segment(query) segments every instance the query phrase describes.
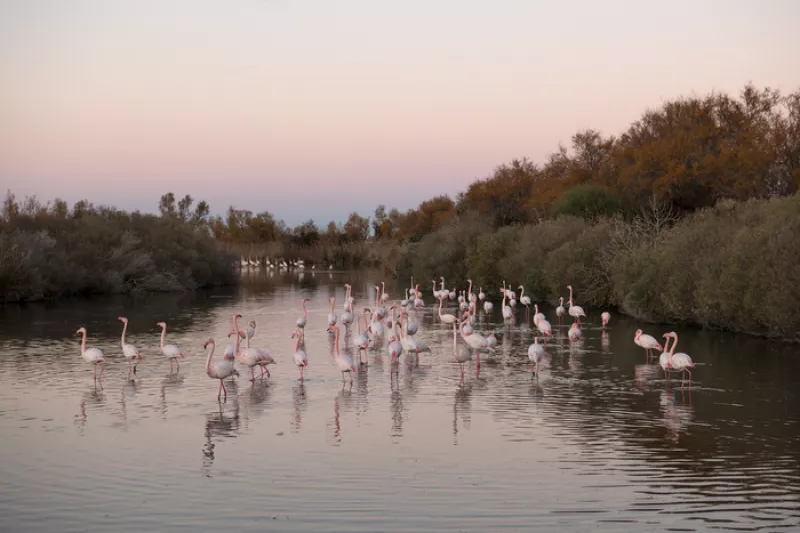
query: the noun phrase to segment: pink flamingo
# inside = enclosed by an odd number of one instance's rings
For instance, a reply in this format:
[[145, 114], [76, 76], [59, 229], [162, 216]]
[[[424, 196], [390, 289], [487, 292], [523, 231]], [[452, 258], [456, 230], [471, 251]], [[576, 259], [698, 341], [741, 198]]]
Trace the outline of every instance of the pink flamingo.
[[308, 298], [303, 298], [301, 303], [303, 311], [303, 316], [297, 319], [296, 326], [300, 329], [304, 329], [306, 325], [307, 321], [307, 314], [306, 303], [308, 300]]
[[543, 360], [545, 353], [545, 349], [543, 345], [538, 344], [538, 337], [534, 337], [534, 343], [529, 346], [528, 351], [528, 356], [531, 363], [533, 373], [538, 377], [539, 373], [538, 371], [540, 362]]
[[155, 325], [162, 327], [161, 341], [160, 345], [162, 352], [170, 361], [170, 371], [173, 367], [172, 363], [174, 359], [178, 371], [179, 369], [179, 358], [184, 358], [184, 355], [178, 346], [173, 344], [165, 344], [166, 324], [165, 322], [160, 322]]
[[578, 325], [581, 325], [580, 318], [586, 316], [584, 311], [582, 307], [574, 305], [573, 300], [573, 289], [571, 285], [568, 285], [567, 288], [569, 289], [570, 295], [569, 302], [568, 314], [577, 320]]
[[292, 335], [292, 338], [297, 338], [295, 346], [295, 352], [293, 356], [296, 365], [300, 371], [300, 380], [304, 381], [304, 368], [308, 366], [308, 358], [303, 345], [303, 334], [300, 330], [296, 330]]
[[688, 354], [680, 352], [678, 353], [674, 353], [678, 342], [678, 334], [674, 331], [667, 334], [674, 340], [670, 350], [669, 366], [677, 371], [682, 372], [682, 386], [684, 382], [683, 372], [687, 372], [689, 376], [689, 380], [691, 384], [692, 375], [690, 370], [690, 368], [694, 368], [694, 364], [691, 358]]
[[577, 323], [573, 323], [570, 328], [568, 334], [569, 339], [573, 341], [577, 341], [581, 339], [582, 333]]
[[226, 353], [222, 361], [217, 361], [212, 364], [212, 359], [215, 348], [215, 342], [213, 338], [209, 338], [203, 345], [204, 349], [210, 346], [205, 368], [208, 376], [213, 379], [218, 379], [220, 382], [220, 387], [218, 393], [218, 401], [223, 392], [227, 400], [227, 392], [223, 382], [224, 379], [238, 373], [234, 367], [234, 356]]
[[[126, 344], [125, 341], [126, 330], [128, 325], [128, 319], [125, 317], [118, 317], [118, 320], [122, 321], [124, 325], [121, 337], [121, 346], [125, 359], [128, 361], [129, 373], [131, 370], [132, 361], [136, 359], [141, 360], [141, 356], [138, 349], [131, 344]], [[134, 364], [132, 368], [134, 375], [136, 372], [136, 365]]]
[[634, 342], [638, 345], [646, 350], [647, 357], [651, 357], [651, 350], [657, 349], [664, 350], [660, 343], [653, 337], [647, 334], [644, 334], [642, 330], [638, 329], [635, 333]]
[[[81, 355], [86, 362], [94, 365], [94, 378], [96, 382], [98, 379], [96, 369], [98, 365], [104, 361], [104, 354], [102, 350], [92, 347], [87, 348], [86, 346], [87, 332], [85, 328], [81, 327], [76, 331], [76, 335], [82, 335], [81, 350]], [[101, 366], [101, 371], [99, 379], [102, 380], [102, 376], [105, 368]]]
[[331, 331], [335, 334], [334, 349], [334, 357], [341, 373], [343, 382], [345, 381], [344, 374], [348, 373], [350, 377], [350, 382], [352, 385], [352, 372], [356, 370], [356, 367], [352, 358], [346, 352], [343, 356], [339, 350], [339, 328], [336, 326], [330, 326], [327, 331]]
[[556, 316], [557, 314], [559, 320], [559, 324], [561, 324], [562, 318], [564, 315], [566, 311], [563, 305], [563, 301], [564, 301], [563, 297], [559, 297], [559, 305], [556, 309]]
[[602, 328], [603, 329], [605, 329], [608, 324], [610, 320], [610, 313], [606, 311], [601, 314]]

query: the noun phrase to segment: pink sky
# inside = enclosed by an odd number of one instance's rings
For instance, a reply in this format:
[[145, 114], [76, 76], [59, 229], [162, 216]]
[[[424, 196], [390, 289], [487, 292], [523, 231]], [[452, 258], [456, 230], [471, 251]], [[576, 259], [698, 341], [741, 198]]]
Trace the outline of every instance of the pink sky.
[[378, 204], [406, 209], [435, 194], [462, 192], [473, 179], [485, 177], [499, 164], [525, 156], [539, 162], [580, 128], [594, 128], [608, 134], [620, 133], [646, 109], [676, 96], [721, 91], [737, 93], [747, 81], [788, 92], [800, 89], [799, 1], [559, 2], [420, 2], [241, 0], [230, 2], [196, 0], [78, 1], [6, 0], [0, 4], [0, 185], [18, 195], [73, 201], [83, 198], [128, 209], [155, 210], [159, 196], [168, 191], [207, 200], [217, 214], [230, 206], [271, 212], [293, 225], [311, 217], [321, 226], [354, 210], [369, 216]]

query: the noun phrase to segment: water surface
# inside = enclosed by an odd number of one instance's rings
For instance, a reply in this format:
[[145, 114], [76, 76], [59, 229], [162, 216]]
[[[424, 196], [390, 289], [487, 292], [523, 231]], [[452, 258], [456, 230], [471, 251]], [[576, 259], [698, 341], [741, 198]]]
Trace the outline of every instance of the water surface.
[[[541, 376], [532, 379], [526, 354], [533, 334], [520, 307], [513, 327], [480, 313], [478, 332], [495, 331], [500, 343], [494, 356], [468, 367], [463, 380], [452, 358], [452, 330], [435, 320], [430, 289], [424, 293], [427, 306], [410, 314], [433, 353], [421, 355], [419, 366], [401, 364], [393, 375], [384, 348], [369, 353], [369, 365], [355, 376], [353, 385], [343, 383], [332, 358], [332, 340], [327, 331], [328, 297], [335, 294], [340, 315], [345, 282], [352, 282], [360, 310], [380, 276], [368, 273], [247, 274], [243, 287], [210, 292], [67, 301], [0, 308], [0, 531], [412, 531], [527, 531], [534, 527], [572, 531], [791, 531], [800, 529], [800, 359], [797, 347], [742, 336], [677, 327], [643, 326], [654, 337], [676, 328], [681, 347], [698, 363], [690, 386], [675, 375], [668, 381], [631, 340], [638, 324], [615, 314], [606, 333], [599, 328], [599, 309], [587, 318], [582, 342], [570, 344], [551, 309], [544, 309], [556, 329]], [[267, 349], [278, 361], [271, 378], [250, 383], [248, 371], [229, 384], [227, 403], [216, 402], [218, 382], [205, 376], [203, 342], [211, 336], [224, 346], [234, 311], [259, 324], [252, 344]], [[303, 384], [292, 361], [294, 325], [303, 296], [310, 299], [306, 341], [310, 364]], [[95, 387], [91, 367], [80, 358], [76, 328], [86, 326], [90, 345], [102, 348], [109, 357], [104, 379]], [[135, 376], [129, 375], [119, 347], [120, 314], [130, 318], [128, 341], [139, 347], [144, 357]], [[177, 373], [171, 373], [158, 348], [161, 319], [168, 323], [167, 341], [179, 345], [188, 356]]]

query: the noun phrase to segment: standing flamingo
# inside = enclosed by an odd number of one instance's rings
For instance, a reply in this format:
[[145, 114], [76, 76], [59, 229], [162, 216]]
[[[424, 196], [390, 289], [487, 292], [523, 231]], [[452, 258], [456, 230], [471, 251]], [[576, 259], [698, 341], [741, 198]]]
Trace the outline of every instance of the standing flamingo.
[[543, 359], [545, 354], [545, 350], [543, 345], [538, 344], [538, 337], [534, 337], [534, 343], [529, 346], [528, 351], [528, 355], [532, 368], [532, 375], [536, 375], [538, 378], [539, 372], [538, 373], [540, 363]]
[[308, 298], [303, 298], [301, 303], [303, 311], [303, 316], [297, 319], [296, 323], [297, 329], [304, 329], [306, 325], [307, 321], [307, 314], [306, 303], [308, 300]]
[[[256, 365], [260, 367], [261, 373], [260, 378], [263, 378], [265, 373], [268, 377], [272, 377], [266, 365], [277, 364], [273, 357], [264, 350], [260, 348], [250, 347], [249, 337], [246, 337], [246, 346], [245, 351], [246, 355], [242, 359], [246, 359], [250, 357], [255, 357], [256, 361]], [[251, 353], [252, 351], [252, 355], [247, 355]], [[251, 370], [255, 368], [252, 366]]]
[[392, 308], [392, 312], [394, 327], [392, 339], [388, 346], [388, 350], [390, 358], [390, 363], [393, 364], [398, 363], [403, 351], [403, 347], [399, 340], [400, 335], [395, 316], [394, 308]]
[[178, 371], [179, 369], [179, 358], [184, 358], [184, 355], [178, 346], [173, 344], [165, 344], [166, 324], [165, 322], [158, 322], [156, 325], [162, 328], [160, 347], [164, 356], [166, 356], [170, 362], [170, 371], [172, 371], [174, 360]]
[[345, 381], [344, 374], [348, 373], [350, 377], [350, 382], [352, 385], [352, 372], [356, 370], [355, 364], [349, 354], [345, 353], [344, 355], [341, 354], [339, 348], [339, 328], [335, 326], [331, 326], [327, 329], [335, 334], [334, 349], [334, 357], [341, 373], [343, 382]]
[[566, 311], [563, 305], [563, 301], [564, 301], [563, 297], [559, 297], [559, 305], [556, 309], [556, 316], [557, 314], [559, 320], [559, 324], [561, 324], [561, 319], [564, 315]]
[[465, 344], [457, 345], [457, 338], [456, 331], [457, 325], [454, 321], [453, 326], [453, 351], [456, 362], [460, 365], [462, 379], [464, 376], [464, 364], [472, 360], [472, 355], [469, 349]]
[[334, 298], [333, 296], [329, 298], [330, 304], [330, 312], [328, 316], [328, 320], [329, 326], [334, 326], [336, 323], [338, 319], [334, 309], [335, 301], [335, 296]]
[[303, 338], [303, 333], [298, 329], [293, 333], [292, 338], [297, 338], [295, 346], [295, 352], [293, 355], [294, 362], [300, 371], [300, 380], [304, 382], [304, 368], [308, 366], [308, 358], [304, 347]]
[[442, 308], [444, 299], [440, 299], [439, 312], [439, 317], [442, 323], [449, 324], [453, 324], [458, 320], [455, 316], [451, 314], [442, 314]]
[[209, 350], [205, 368], [208, 376], [213, 379], [218, 379], [220, 382], [220, 387], [218, 393], [218, 401], [223, 392], [225, 396], [225, 401], [227, 398], [227, 392], [223, 380], [235, 374], [238, 374], [234, 367], [234, 356], [226, 354], [221, 361], [217, 361], [212, 364], [212, 359], [215, 348], [215, 342], [213, 338], [209, 338], [204, 344], [202, 348], [206, 349], [209, 345], [211, 346]]
[[[369, 338], [366, 332], [367, 330], [367, 321], [366, 316], [368, 311], [365, 307], [361, 321], [357, 320], [357, 329], [358, 327], [357, 336], [353, 340], [353, 346], [358, 350], [359, 358], [359, 363], [362, 363], [361, 358], [361, 352], [364, 351], [366, 355], [366, 364], [368, 364], [368, 354], [366, 354], [369, 344]], [[364, 329], [362, 332], [361, 326], [363, 320]]]
[[247, 341], [248, 340], [254, 337], [256, 326], [256, 322], [253, 320], [251, 320], [248, 325], [248, 329], [240, 331], [240, 336], [244, 339], [246, 334]]
[[511, 307], [506, 305], [506, 300], [508, 292], [505, 287], [505, 281], [503, 281], [504, 286], [502, 290], [503, 294], [502, 304], [501, 305], [502, 313], [504, 320], [509, 320], [513, 318], [513, 311]]
[[655, 338], [647, 334], [644, 334], [642, 330], [640, 328], [635, 332], [634, 343], [638, 345], [646, 350], [646, 356], [649, 358], [651, 355], [651, 350], [657, 349], [665, 351]]
[[[98, 379], [96, 369], [98, 365], [104, 361], [104, 355], [103, 351], [97, 348], [90, 347], [86, 347], [87, 332], [85, 328], [81, 327], [76, 331], [76, 335], [82, 335], [81, 348], [81, 355], [86, 362], [94, 365], [94, 378], [96, 382]], [[101, 366], [101, 371], [99, 379], [102, 380], [102, 376], [105, 368]]]
[[534, 314], [533, 321], [534, 325], [538, 327], [538, 325], [541, 320], [545, 320], [546, 317], [543, 313], [539, 312], [538, 305], [539, 304], [534, 304]]
[[569, 339], [573, 341], [577, 341], [581, 339], [582, 333], [577, 323], [573, 323], [570, 328], [568, 334]]
[[547, 338], [552, 335], [552, 328], [550, 322], [545, 319], [540, 319], [537, 325], [537, 329], [544, 335], [544, 347], [547, 343]]
[[[126, 344], [125, 341], [126, 330], [128, 325], [128, 319], [125, 317], [117, 317], [124, 324], [121, 336], [121, 347], [125, 358], [128, 362], [129, 372], [131, 371], [131, 365], [134, 360], [141, 360], [141, 356], [138, 349], [131, 344]], [[133, 364], [133, 373], [136, 374], [136, 364]]]
[[243, 350], [240, 347], [241, 332], [238, 328], [238, 320], [242, 315], [235, 313], [233, 316], [233, 328], [229, 335], [236, 335], [234, 352], [237, 361], [241, 364], [251, 369], [251, 382], [255, 382], [254, 367], [258, 365], [262, 367], [262, 378], [264, 373], [264, 366], [270, 362], [274, 363], [274, 359], [262, 350], [255, 348], [249, 348], [249, 339], [247, 339], [248, 347]]
[[351, 286], [348, 284], [345, 285], [346, 291], [344, 307], [345, 311], [341, 314], [341, 321], [343, 325], [347, 328], [352, 324], [354, 319], [354, 315], [352, 312], [352, 306], [350, 294]]
[[601, 314], [602, 328], [603, 329], [605, 329], [608, 324], [610, 320], [610, 313], [606, 311]]
[[669, 344], [671, 337], [669, 333], [662, 334], [665, 341], [662, 352], [659, 358], [659, 363], [663, 371], [666, 378], [669, 379], [669, 372], [671, 367], [670, 362], [670, 357]]
[[570, 293], [568, 314], [577, 320], [578, 325], [581, 326], [580, 318], [581, 316], [585, 317], [585, 313], [582, 307], [574, 305], [573, 300], [573, 289], [571, 285], [566, 286], [568, 287]]
[[520, 289], [520, 303], [526, 307], [526, 322], [529, 317], [529, 308], [531, 304], [531, 300], [529, 296], [524, 295], [524, 286], [520, 285], [518, 288]]
[[694, 368], [694, 364], [691, 358], [688, 354], [682, 352], [678, 353], [674, 353], [678, 342], [678, 334], [674, 331], [667, 334], [669, 336], [674, 340], [670, 350], [669, 366], [676, 371], [680, 371], [682, 374], [682, 386], [684, 382], [683, 372], [688, 372], [690, 384], [691, 384], [692, 375], [689, 369]]

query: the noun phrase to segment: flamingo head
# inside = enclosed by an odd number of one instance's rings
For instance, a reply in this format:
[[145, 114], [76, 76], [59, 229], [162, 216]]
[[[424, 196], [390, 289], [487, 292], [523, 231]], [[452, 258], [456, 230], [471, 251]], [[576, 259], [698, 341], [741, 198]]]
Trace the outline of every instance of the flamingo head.
[[292, 339], [297, 338], [299, 334], [298, 330], [294, 330], [291, 336]]
[[[644, 332], [640, 329], [637, 329], [635, 333], [635, 339], [638, 339], [643, 333]], [[665, 335], [666, 337], [666, 334]]]
[[310, 299], [306, 298], [303, 298], [302, 301], [304, 303], [308, 301]]
[[83, 326], [76, 331], [76, 335], [86, 334], [87, 333], [85, 328]]
[[242, 318], [242, 315], [237, 313], [236, 312], [233, 316], [235, 319]]
[[561, 306], [563, 306], [563, 301], [564, 301], [563, 297], [560, 297], [559, 300]]
[[128, 319], [125, 317], [118, 317], [118, 320], [124, 323], [128, 323]]
[[166, 328], [166, 323], [164, 322], [158, 322], [156, 325], [162, 328]]
[[215, 342], [213, 338], [209, 338], [204, 342], [203, 346], [204, 350], [210, 344], [215, 344]]
[[235, 330], [233, 329], [231, 329], [228, 334], [227, 336], [230, 338], [235, 332]]
[[578, 327], [577, 323], [573, 323], [571, 326], [571, 329], [577, 329]]
[[568, 290], [572, 290], [573, 289], [571, 285], [567, 285]]
[[329, 300], [329, 302], [334, 303], [335, 301], [335, 297], [330, 297]]

